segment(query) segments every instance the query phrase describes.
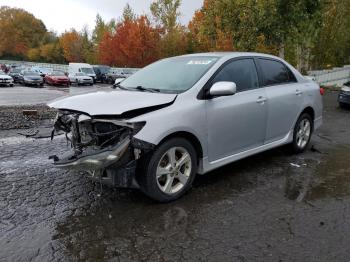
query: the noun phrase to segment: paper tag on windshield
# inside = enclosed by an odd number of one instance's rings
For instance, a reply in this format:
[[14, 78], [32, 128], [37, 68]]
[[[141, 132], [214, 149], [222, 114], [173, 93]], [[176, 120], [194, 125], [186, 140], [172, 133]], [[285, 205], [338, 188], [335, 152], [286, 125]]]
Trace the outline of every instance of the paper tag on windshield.
[[207, 65], [211, 63], [213, 61], [209, 60], [192, 60], [187, 63], [189, 65]]

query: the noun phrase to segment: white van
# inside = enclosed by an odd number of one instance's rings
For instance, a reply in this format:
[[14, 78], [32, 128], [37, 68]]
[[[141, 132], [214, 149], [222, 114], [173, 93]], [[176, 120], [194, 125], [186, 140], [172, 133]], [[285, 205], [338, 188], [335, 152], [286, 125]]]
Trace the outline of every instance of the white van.
[[90, 64], [84, 63], [69, 63], [69, 76], [74, 75], [77, 73], [83, 73], [87, 75], [88, 76], [92, 77], [94, 82], [96, 81], [96, 75], [94, 71], [92, 66]]

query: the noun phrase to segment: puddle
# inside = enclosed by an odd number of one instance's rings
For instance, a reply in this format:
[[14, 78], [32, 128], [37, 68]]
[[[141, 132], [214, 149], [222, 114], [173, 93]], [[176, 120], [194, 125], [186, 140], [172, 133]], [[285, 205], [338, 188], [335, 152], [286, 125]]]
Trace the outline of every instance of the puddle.
[[316, 168], [314, 172], [314, 180], [313, 184], [307, 194], [306, 197], [307, 200], [312, 200], [331, 197], [334, 198], [339, 198], [344, 197], [350, 195], [350, 148], [348, 147], [339, 146], [332, 150], [327, 156], [323, 157], [320, 164]]
[[338, 146], [331, 149], [320, 159], [302, 159], [301, 163], [292, 165], [289, 168], [286, 176], [285, 191], [285, 195], [288, 199], [298, 201], [296, 202], [315, 200], [327, 198], [341, 198], [350, 195], [350, 147]]

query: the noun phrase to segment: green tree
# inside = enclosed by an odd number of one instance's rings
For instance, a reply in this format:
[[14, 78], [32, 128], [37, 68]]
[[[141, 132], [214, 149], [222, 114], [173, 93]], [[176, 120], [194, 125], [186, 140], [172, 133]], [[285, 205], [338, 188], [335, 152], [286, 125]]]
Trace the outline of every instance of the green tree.
[[179, 8], [181, 4], [181, 0], [158, 0], [154, 2], [153, 2], [150, 7], [151, 12], [155, 20], [158, 24], [160, 27], [164, 28], [166, 33], [169, 32], [175, 28], [178, 24], [178, 19], [180, 15]]
[[4, 6], [0, 8], [0, 57], [2, 56], [15, 57], [23, 59], [26, 55], [28, 50], [39, 46], [45, 36], [47, 32], [46, 28], [43, 22], [35, 17], [31, 14], [22, 9], [14, 8]]

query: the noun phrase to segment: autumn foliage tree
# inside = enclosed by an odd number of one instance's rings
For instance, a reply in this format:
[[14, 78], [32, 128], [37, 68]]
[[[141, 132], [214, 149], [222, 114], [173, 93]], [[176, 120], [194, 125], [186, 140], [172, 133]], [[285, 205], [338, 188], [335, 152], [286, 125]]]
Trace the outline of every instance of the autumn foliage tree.
[[60, 36], [59, 41], [60, 44], [63, 50], [63, 54], [66, 61], [71, 62], [80, 62], [84, 61], [83, 44], [83, 40], [81, 36], [76, 30], [72, 29], [73, 30], [67, 31]]
[[4, 6], [0, 8], [0, 57], [2, 56], [22, 58], [23, 59], [26, 55], [27, 51], [32, 48], [39, 46], [47, 31], [45, 26], [43, 22], [24, 10], [23, 9], [11, 8]]
[[113, 65], [133, 67], [142, 67], [158, 59], [159, 57], [159, 33], [151, 24], [149, 20], [146, 16], [141, 16], [134, 19], [125, 19], [116, 25], [115, 33], [107, 32], [105, 33], [99, 45], [99, 61], [104, 64]]

